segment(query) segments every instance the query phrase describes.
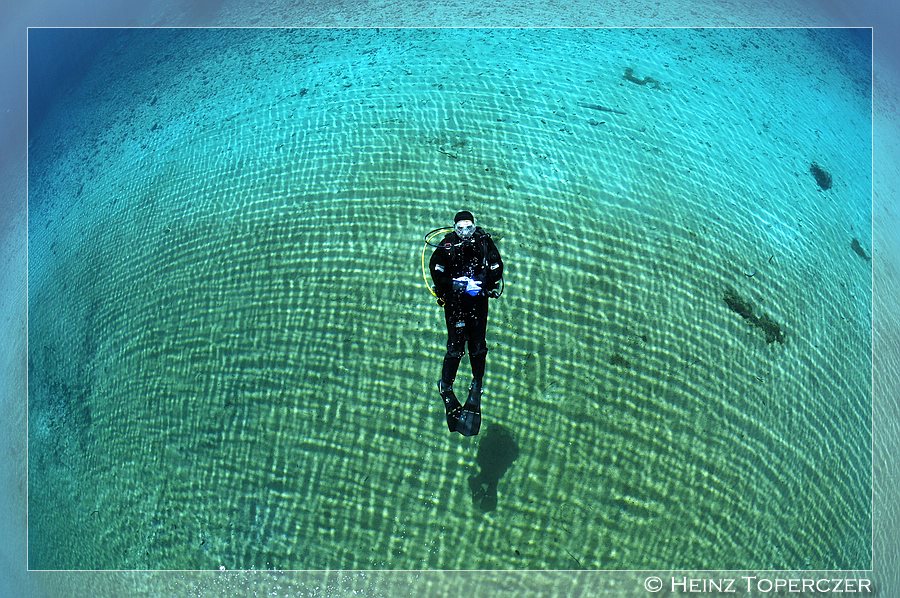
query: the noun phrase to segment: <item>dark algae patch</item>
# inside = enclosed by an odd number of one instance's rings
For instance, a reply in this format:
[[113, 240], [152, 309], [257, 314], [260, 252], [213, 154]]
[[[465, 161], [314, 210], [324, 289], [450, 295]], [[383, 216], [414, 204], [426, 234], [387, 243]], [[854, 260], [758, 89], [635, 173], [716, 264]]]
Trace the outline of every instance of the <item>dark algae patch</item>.
[[754, 317], [751, 305], [739, 296], [737, 294], [733, 289], [727, 288], [724, 295], [724, 299], [729, 308], [747, 320], [752, 320]]
[[871, 257], [867, 254], [861, 245], [858, 239], [853, 238], [851, 244], [851, 248], [856, 254], [862, 258], [867, 261], [871, 261]]
[[823, 190], [827, 190], [831, 188], [832, 184], [832, 178], [830, 174], [814, 161], [810, 167], [810, 171], [819, 187]]
[[733, 311], [738, 314], [751, 325], [758, 328], [764, 332], [767, 343], [777, 342], [784, 344], [785, 336], [779, 325], [775, 322], [766, 314], [759, 316], [755, 315], [751, 304], [746, 300], [738, 295], [734, 289], [727, 287], [724, 293], [724, 300], [727, 306]]

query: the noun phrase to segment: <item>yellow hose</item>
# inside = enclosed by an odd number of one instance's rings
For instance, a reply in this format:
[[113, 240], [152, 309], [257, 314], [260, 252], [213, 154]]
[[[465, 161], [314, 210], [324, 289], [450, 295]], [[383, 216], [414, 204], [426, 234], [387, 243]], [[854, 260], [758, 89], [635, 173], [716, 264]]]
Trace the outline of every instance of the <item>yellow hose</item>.
[[429, 283], [425, 266], [425, 254], [426, 250], [430, 245], [429, 241], [434, 237], [440, 234], [445, 234], [453, 230], [451, 226], [437, 229], [426, 235], [421, 256], [421, 261], [423, 280], [426, 287], [431, 294], [436, 298], [438, 297]]

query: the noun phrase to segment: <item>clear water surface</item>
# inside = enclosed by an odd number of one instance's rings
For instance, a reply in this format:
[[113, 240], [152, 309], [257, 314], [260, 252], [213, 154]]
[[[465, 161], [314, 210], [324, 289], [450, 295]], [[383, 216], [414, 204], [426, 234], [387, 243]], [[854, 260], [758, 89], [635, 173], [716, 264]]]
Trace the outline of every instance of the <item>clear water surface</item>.
[[[109, 30], [81, 77], [68, 82], [29, 139], [29, 566], [40, 569], [589, 569], [867, 568], [871, 563], [871, 66], [855, 37], [841, 30]], [[445, 340], [442, 315], [421, 281], [421, 237], [466, 207], [494, 236], [507, 266], [506, 292], [491, 306], [483, 433], [471, 440], [447, 433], [435, 387]], [[468, 480], [483, 472], [498, 471], [496, 508], [484, 511]], [[833, 178], [824, 190], [809, 169], [815, 161]], [[777, 325], [784, 338], [768, 342], [762, 321]]]

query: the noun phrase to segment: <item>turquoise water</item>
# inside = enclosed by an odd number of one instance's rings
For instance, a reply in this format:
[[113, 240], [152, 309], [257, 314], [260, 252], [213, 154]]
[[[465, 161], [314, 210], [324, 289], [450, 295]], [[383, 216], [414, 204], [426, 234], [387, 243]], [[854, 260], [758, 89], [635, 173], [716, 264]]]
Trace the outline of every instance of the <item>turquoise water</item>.
[[[871, 64], [839, 30], [130, 30], [115, 32], [87, 78], [31, 138], [29, 194], [29, 565], [33, 568], [164, 569], [457, 569], [866, 568], [871, 560], [871, 266], [850, 244], [871, 255]], [[448, 435], [435, 388], [445, 341], [443, 318], [420, 279], [421, 237], [466, 207], [494, 234], [507, 267], [506, 293], [491, 306], [483, 434], [474, 440]], [[468, 480], [485, 466], [478, 449], [491, 438], [512, 439], [518, 455], [499, 480], [497, 509], [484, 513], [474, 503]], [[779, 325], [785, 341], [769, 343], [724, 301], [729, 288]], [[809, 169], [813, 161], [830, 171], [834, 185], [822, 191]]]

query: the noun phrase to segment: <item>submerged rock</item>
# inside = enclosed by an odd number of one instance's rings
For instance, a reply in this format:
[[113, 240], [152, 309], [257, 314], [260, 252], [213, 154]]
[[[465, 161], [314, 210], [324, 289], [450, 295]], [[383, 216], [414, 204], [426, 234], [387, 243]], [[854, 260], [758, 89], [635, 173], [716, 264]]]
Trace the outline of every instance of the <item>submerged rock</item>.
[[631, 363], [624, 357], [618, 353], [614, 353], [609, 360], [610, 364], [618, 367], [627, 368], [631, 368]]
[[750, 320], [754, 318], [753, 314], [752, 307], [747, 301], [742, 298], [732, 289], [729, 287], [725, 289], [724, 300], [730, 309], [740, 315], [745, 319]]
[[762, 330], [765, 333], [767, 345], [776, 341], [784, 345], [785, 336], [779, 325], [772, 320], [767, 314], [764, 314], [757, 319], [756, 326]]

